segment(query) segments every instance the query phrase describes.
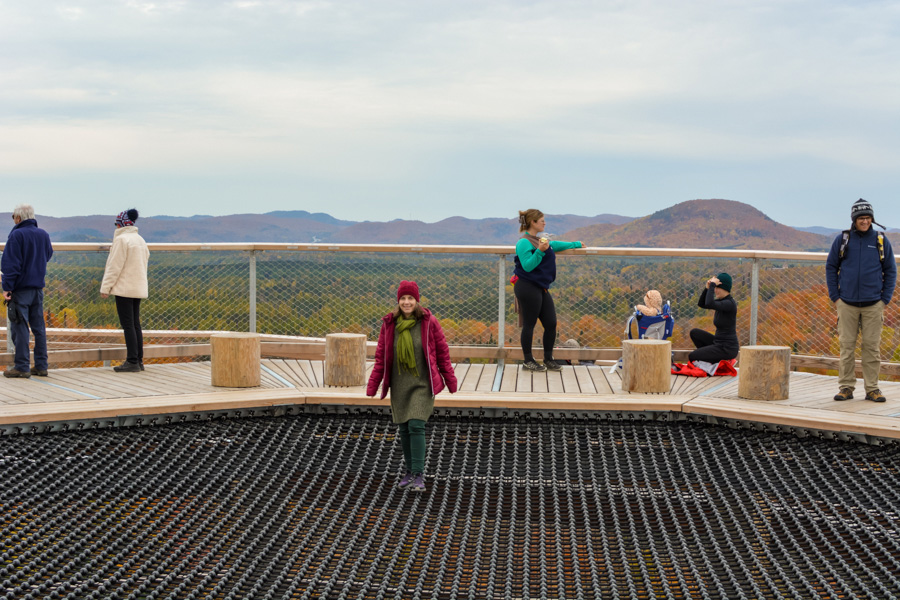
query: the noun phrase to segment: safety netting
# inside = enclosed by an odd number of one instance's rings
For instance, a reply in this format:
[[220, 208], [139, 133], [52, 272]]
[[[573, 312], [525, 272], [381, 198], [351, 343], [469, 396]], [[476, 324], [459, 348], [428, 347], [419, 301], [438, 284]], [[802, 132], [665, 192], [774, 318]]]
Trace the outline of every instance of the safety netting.
[[360, 411], [354, 414], [304, 414], [280, 417], [224, 418], [164, 425], [0, 437], [0, 598], [239, 599], [413, 599], [788, 598], [900, 598], [900, 451], [896, 444], [870, 445], [690, 422], [665, 422], [599, 414], [513, 417], [436, 416], [429, 422], [425, 493], [397, 488], [403, 463], [395, 425], [383, 413]]

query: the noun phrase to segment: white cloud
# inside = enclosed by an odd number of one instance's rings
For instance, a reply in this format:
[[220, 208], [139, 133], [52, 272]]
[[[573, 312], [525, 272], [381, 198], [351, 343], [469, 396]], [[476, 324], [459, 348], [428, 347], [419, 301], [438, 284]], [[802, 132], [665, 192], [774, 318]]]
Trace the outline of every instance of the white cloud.
[[768, 159], [814, 161], [839, 165], [861, 178], [873, 170], [891, 173], [900, 158], [900, 39], [900, 3], [787, 0], [662, 2], [654, 1], [568, 1], [418, 2], [394, 0], [290, 2], [286, 0], [81, 2], [50, 9], [21, 0], [0, 4], [0, 174], [124, 170], [275, 170], [345, 179], [404, 181], [412, 173], [439, 172], [442, 161], [467, 155], [614, 156], [640, 161], [756, 162]]
[[75, 21], [81, 18], [83, 14], [83, 9], [79, 7], [75, 6], [61, 6], [57, 8], [58, 15], [63, 19]]
[[167, 1], [163, 0], [154, 2], [135, 0], [127, 0], [124, 4], [124, 6], [139, 13], [146, 15], [155, 15], [177, 13], [185, 9], [186, 4], [185, 0], [173, 0]]

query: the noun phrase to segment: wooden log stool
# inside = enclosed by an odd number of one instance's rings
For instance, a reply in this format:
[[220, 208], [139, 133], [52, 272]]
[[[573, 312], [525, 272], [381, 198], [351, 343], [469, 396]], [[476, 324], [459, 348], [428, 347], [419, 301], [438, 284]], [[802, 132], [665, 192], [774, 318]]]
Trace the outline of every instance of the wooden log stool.
[[211, 382], [213, 386], [224, 387], [259, 387], [261, 380], [260, 353], [260, 335], [255, 333], [225, 332], [210, 335], [211, 353]]
[[668, 393], [671, 387], [671, 342], [666, 340], [644, 339], [623, 340], [622, 373], [622, 391], [641, 393]]
[[738, 396], [743, 399], [771, 401], [788, 399], [789, 393], [790, 355], [790, 347], [780, 346], [757, 345], [740, 347], [738, 383]]
[[366, 385], [366, 336], [362, 334], [340, 333], [326, 334], [325, 351], [324, 382], [326, 386], [339, 386], [344, 387]]

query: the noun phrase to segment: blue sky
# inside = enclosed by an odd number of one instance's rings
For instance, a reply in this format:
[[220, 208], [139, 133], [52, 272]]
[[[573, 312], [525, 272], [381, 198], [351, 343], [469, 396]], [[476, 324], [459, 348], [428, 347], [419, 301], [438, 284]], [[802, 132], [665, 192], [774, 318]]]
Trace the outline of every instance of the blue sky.
[[40, 215], [110, 214], [135, 205], [146, 215], [226, 214], [294, 209], [325, 212], [349, 220], [419, 219], [430, 223], [450, 216], [511, 217], [521, 208], [537, 207], [549, 213], [646, 215], [690, 198], [724, 198], [752, 204], [779, 222], [797, 226], [846, 227], [851, 203], [860, 196], [872, 201], [879, 223], [900, 228], [900, 2], [805, 0], [739, 1], [553, 0], [482, 1], [91, 0], [0, 0], [0, 211], [20, 202], [32, 203]]

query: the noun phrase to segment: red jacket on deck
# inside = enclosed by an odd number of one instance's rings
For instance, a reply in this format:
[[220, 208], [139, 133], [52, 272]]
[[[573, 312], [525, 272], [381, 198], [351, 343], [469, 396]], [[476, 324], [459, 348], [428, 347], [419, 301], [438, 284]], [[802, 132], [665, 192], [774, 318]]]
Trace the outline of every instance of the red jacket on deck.
[[[424, 309], [425, 315], [421, 321], [422, 345], [425, 353], [432, 393], [437, 394], [446, 388], [452, 393], [457, 392], [457, 381], [449, 355], [449, 348], [442, 329], [438, 321], [428, 310]], [[382, 384], [381, 399], [385, 398], [389, 389], [394, 353], [394, 342], [395, 324], [393, 312], [383, 318], [375, 356], [375, 364], [368, 382], [366, 396], [374, 396], [380, 383]]]

